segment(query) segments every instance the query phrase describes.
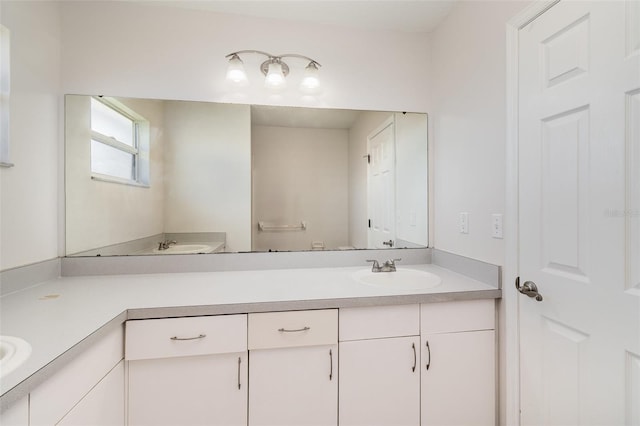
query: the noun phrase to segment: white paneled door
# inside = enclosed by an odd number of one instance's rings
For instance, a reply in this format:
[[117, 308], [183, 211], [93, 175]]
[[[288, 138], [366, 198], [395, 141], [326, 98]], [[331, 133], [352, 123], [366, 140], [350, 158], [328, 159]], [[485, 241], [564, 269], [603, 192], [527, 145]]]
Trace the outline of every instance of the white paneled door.
[[519, 265], [520, 285], [524, 292], [535, 284], [541, 297], [519, 296], [521, 376], [521, 419], [523, 425], [640, 425], [640, 1], [561, 1], [519, 32]]
[[395, 203], [395, 131], [394, 118], [392, 115], [384, 124], [369, 135], [368, 140], [369, 163], [368, 172], [368, 209], [369, 219], [368, 248], [391, 248], [395, 243], [396, 232]]

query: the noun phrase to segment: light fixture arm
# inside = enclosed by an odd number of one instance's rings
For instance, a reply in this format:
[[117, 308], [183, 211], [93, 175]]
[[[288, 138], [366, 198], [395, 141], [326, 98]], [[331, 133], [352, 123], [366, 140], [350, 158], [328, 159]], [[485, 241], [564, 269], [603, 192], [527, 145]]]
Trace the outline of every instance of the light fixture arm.
[[319, 67], [322, 65], [313, 59], [303, 55], [297, 54], [291, 54], [273, 55], [267, 52], [262, 51], [258, 50], [242, 50], [240, 51], [232, 52], [224, 57], [228, 59], [241, 54], [258, 54], [263, 55], [269, 58], [269, 60], [280, 60], [286, 57], [297, 58], [306, 60], [314, 64]]
[[259, 54], [266, 56], [270, 58], [274, 58], [275, 56], [263, 51], [255, 50], [243, 50], [239, 51], [233, 52], [225, 56], [225, 58], [230, 58], [237, 55], [242, 54], [250, 53]]
[[279, 56], [281, 58], [288, 57], [304, 59], [314, 64], [319, 67], [323, 66], [322, 65], [316, 61], [306, 56], [298, 54], [284, 54]]

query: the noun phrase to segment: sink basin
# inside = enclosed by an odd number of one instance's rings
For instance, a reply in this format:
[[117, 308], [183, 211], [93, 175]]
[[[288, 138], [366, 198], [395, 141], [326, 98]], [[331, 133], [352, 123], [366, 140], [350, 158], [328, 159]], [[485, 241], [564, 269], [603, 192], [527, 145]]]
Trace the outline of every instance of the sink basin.
[[434, 274], [424, 271], [412, 269], [399, 268], [394, 272], [379, 272], [375, 273], [368, 269], [358, 271], [354, 273], [353, 278], [360, 283], [376, 287], [385, 288], [392, 288], [406, 290], [420, 290], [432, 288], [441, 284], [441, 278]]
[[31, 353], [31, 345], [24, 340], [16, 337], [8, 336], [0, 336], [0, 377], [3, 377], [18, 367], [28, 359]]
[[204, 244], [178, 244], [169, 246], [166, 250], [153, 249], [153, 254], [188, 254], [207, 253], [211, 253], [214, 251], [214, 247]]

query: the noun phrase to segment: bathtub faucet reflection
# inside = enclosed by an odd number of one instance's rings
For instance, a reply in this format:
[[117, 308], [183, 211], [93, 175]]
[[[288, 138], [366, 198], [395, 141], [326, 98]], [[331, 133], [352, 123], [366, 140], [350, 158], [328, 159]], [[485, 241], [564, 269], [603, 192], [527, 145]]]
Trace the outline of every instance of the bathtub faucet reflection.
[[159, 242], [158, 250], [165, 250], [167, 249], [172, 245], [178, 244], [176, 240], [168, 240], [168, 239], [161, 242]]

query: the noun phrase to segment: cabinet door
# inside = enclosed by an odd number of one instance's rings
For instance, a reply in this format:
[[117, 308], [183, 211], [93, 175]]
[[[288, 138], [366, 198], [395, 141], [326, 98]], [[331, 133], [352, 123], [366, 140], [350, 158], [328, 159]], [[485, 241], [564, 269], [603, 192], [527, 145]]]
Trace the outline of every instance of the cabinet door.
[[493, 330], [424, 335], [422, 338], [422, 391], [422, 426], [434, 425], [443, 426], [447, 425], [484, 426], [495, 424], [496, 401], [495, 374], [495, 339]]
[[417, 426], [420, 422], [420, 338], [417, 336], [355, 341], [340, 343], [340, 355], [339, 422], [341, 426], [356, 425], [388, 425], [393, 426], [412, 425]]
[[124, 426], [125, 422], [124, 374], [124, 361], [122, 361], [110, 372], [68, 413], [62, 419], [57, 425], [62, 426]]
[[[119, 326], [109, 332], [66, 365], [41, 384], [31, 391], [29, 398], [29, 425], [34, 426], [48, 426], [56, 424], [98, 384], [123, 359], [123, 327]], [[120, 393], [124, 395], [124, 387]]]
[[129, 361], [129, 425], [171, 426], [208, 425], [246, 425], [247, 413], [247, 352], [237, 353]]
[[251, 368], [249, 374], [249, 425], [254, 426], [264, 425], [293, 426], [320, 425], [324, 426], [337, 424], [338, 345], [317, 346], [254, 350], [250, 351]]

